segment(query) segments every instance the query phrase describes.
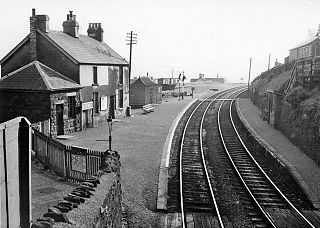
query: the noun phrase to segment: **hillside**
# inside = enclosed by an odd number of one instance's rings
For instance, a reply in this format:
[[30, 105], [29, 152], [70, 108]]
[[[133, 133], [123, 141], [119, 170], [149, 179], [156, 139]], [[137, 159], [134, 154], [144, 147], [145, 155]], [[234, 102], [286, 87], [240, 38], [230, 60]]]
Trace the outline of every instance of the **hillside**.
[[283, 93], [287, 83], [290, 78], [291, 70], [277, 75], [271, 72], [262, 74], [252, 82], [252, 86], [256, 91], [252, 97], [255, 104], [263, 111], [262, 108], [266, 107], [268, 101], [264, 95], [268, 90], [280, 92], [282, 98], [277, 109], [278, 114], [277, 117], [277, 125], [273, 125], [279, 130], [308, 156], [319, 164], [320, 164], [320, 154], [319, 150], [320, 144], [320, 95], [319, 88], [316, 88], [311, 91], [307, 90], [300, 86], [298, 86], [292, 89], [288, 95]]
[[277, 75], [277, 74], [272, 73], [261, 76], [257, 78], [252, 82], [252, 86], [258, 91], [259, 91], [259, 95], [263, 95], [267, 90], [277, 91], [279, 92], [283, 92], [284, 89], [289, 79], [290, 79], [291, 71], [287, 71], [282, 73]]

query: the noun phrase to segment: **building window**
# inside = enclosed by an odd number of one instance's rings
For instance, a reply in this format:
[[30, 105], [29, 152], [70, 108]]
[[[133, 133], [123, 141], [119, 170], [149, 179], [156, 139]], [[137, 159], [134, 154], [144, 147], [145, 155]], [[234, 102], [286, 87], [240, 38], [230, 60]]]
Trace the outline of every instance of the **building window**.
[[119, 79], [119, 84], [123, 84], [123, 68], [124, 67], [120, 66]]
[[98, 92], [94, 92], [93, 95], [94, 108], [94, 112], [97, 113], [99, 113], [99, 101]]
[[119, 97], [118, 98], [119, 108], [123, 108], [123, 90], [119, 90]]
[[98, 84], [97, 73], [97, 67], [93, 67], [93, 84], [96, 85]]
[[71, 118], [75, 118], [76, 116], [76, 103], [75, 96], [69, 96], [68, 99], [68, 115], [69, 119]]

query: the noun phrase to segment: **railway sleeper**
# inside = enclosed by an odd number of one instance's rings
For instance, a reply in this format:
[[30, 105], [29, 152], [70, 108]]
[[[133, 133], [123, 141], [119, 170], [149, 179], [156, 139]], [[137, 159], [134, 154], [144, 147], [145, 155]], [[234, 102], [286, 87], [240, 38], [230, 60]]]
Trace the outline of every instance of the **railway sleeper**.
[[197, 212], [201, 211], [202, 212], [208, 212], [215, 211], [214, 208], [213, 208], [208, 205], [203, 205], [189, 204], [185, 204], [185, 210], [190, 211]]
[[259, 202], [260, 205], [264, 207], [268, 207], [283, 208], [288, 208], [288, 205], [286, 204], [274, 202], [267, 202], [263, 201], [265, 202]]
[[183, 189], [183, 194], [186, 195], [195, 197], [193, 196], [198, 195], [209, 195], [209, 189], [201, 189], [203, 191], [200, 191], [200, 189], [195, 189], [196, 190], [188, 189]]
[[255, 196], [255, 197], [259, 202], [274, 203], [283, 203], [283, 200], [279, 198], [274, 198], [264, 197], [258, 196], [260, 197]]
[[259, 177], [262, 175], [260, 173], [256, 172], [251, 172], [243, 171], [241, 174], [244, 176], [255, 176]]
[[261, 176], [256, 175], [252, 175], [248, 174], [249, 175], [241, 175], [246, 179], [252, 181], [260, 181], [258, 182], [262, 181], [265, 181], [265, 178]]
[[274, 197], [279, 195], [273, 192], [253, 192], [254, 195], [259, 195], [267, 197]]
[[258, 186], [253, 186], [249, 189], [253, 192], [266, 192], [273, 193], [275, 192], [274, 189], [270, 188], [266, 188]]
[[246, 183], [246, 185], [251, 189], [257, 188], [257, 187], [261, 188], [265, 188], [272, 189], [269, 184], [262, 184], [250, 182]]
[[245, 177], [244, 180], [245, 178], [246, 182], [254, 184], [258, 184], [256, 183], [261, 184], [266, 183], [266, 181], [264, 180], [254, 179]]

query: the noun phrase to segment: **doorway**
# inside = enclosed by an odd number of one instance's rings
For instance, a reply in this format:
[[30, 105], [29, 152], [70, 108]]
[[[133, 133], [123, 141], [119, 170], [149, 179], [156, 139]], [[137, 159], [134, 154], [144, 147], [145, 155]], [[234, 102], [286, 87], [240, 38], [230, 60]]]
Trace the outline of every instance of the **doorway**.
[[56, 107], [56, 123], [57, 131], [57, 135], [63, 135], [64, 133], [64, 129], [63, 112], [63, 108], [64, 110], [63, 104], [57, 104]]
[[83, 110], [82, 121], [83, 129], [86, 129], [90, 127], [89, 122], [89, 115], [90, 117], [89, 112], [89, 110]]
[[111, 118], [114, 119], [115, 117], [115, 111], [116, 101], [116, 97], [117, 96], [113, 95], [111, 96], [110, 97], [110, 101], [109, 112], [109, 116], [113, 117]]

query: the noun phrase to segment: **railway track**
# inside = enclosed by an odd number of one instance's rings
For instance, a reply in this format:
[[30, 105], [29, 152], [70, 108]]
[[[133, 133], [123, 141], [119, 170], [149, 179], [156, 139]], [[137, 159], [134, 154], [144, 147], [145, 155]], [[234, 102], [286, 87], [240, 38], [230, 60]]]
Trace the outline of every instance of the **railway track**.
[[[240, 138], [232, 121], [230, 112], [234, 99], [239, 93], [239, 88], [233, 88], [195, 102], [181, 119], [175, 132], [174, 141], [171, 151], [168, 190], [168, 212], [172, 213], [174, 223], [173, 227], [306, 227], [317, 227], [319, 223], [314, 223], [315, 219], [311, 220], [316, 226], [306, 219], [314, 217], [314, 213], [310, 211], [301, 213], [281, 192], [254, 160]], [[289, 199], [300, 199], [294, 195]]]
[[255, 227], [315, 227], [287, 198], [272, 181], [249, 152], [236, 129], [232, 116], [232, 104], [234, 99], [239, 93], [234, 93], [229, 96], [230, 99], [224, 101], [220, 104], [218, 116], [218, 124], [220, 136], [226, 153], [239, 179], [241, 180], [242, 186], [238, 186], [239, 195], [244, 195], [242, 202], [245, 206], [252, 221]]
[[183, 130], [183, 132], [180, 146], [179, 163], [180, 171], [179, 175], [180, 185], [179, 187], [180, 191], [180, 199], [181, 215], [182, 227], [186, 227], [186, 213], [191, 212], [204, 212], [212, 214], [214, 218], [212, 224], [216, 224], [218, 228], [224, 226], [215, 197], [209, 174], [208, 173], [207, 166], [203, 151], [202, 138], [202, 127], [206, 112], [212, 103], [226, 96], [231, 91], [229, 90], [207, 98], [201, 101], [190, 115]]

